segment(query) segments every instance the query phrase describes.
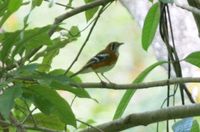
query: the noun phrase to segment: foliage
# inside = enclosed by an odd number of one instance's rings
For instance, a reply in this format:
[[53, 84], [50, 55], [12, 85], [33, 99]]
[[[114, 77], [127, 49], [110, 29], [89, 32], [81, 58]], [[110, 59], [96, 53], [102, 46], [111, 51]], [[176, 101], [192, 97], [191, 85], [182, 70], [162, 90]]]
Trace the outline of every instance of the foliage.
[[[121, 117], [129, 103], [132, 97], [136, 91], [136, 89], [132, 89], [134, 90], [127, 90], [121, 99], [119, 104], [114, 115], [113, 119], [116, 119]], [[160, 61], [162, 62], [157, 62], [153, 64], [147, 68], [142, 72], [141, 72], [138, 76], [133, 82], [134, 83], [141, 83], [152, 70], [158, 66], [162, 65], [163, 64], [167, 62], [164, 61]]]
[[[0, 120], [7, 122], [11, 122], [10, 119], [14, 118], [23, 125], [24, 123], [33, 127], [38, 126], [56, 130], [65, 130], [65, 127], [69, 125], [75, 128], [86, 128], [85, 124], [77, 125], [77, 121], [75, 113], [73, 112], [72, 105], [57, 92], [57, 90], [62, 90], [72, 94], [76, 97], [83, 98], [92, 99], [92, 98], [87, 91], [79, 86], [78, 84], [82, 82], [78, 76], [71, 78], [69, 76], [74, 73], [65, 69], [52, 69], [51, 65], [56, 56], [58, 56], [60, 51], [71, 43], [79, 39], [82, 31], [79, 29], [79, 25], [72, 24], [69, 28], [63, 28], [59, 18], [64, 16], [62, 14], [54, 20], [59, 22], [56, 24], [47, 25], [40, 27], [31, 27], [28, 22], [29, 16], [35, 8], [41, 8], [45, 1], [43, 0], [32, 0], [28, 3], [24, 0], [1, 0], [0, 3], [0, 26], [3, 30], [0, 34], [0, 60], [1, 64], [0, 71]], [[142, 46], [144, 50], [148, 50], [155, 36], [160, 19], [160, 2], [154, 3], [147, 13], [142, 31]], [[24, 6], [30, 8], [30, 12], [24, 18], [24, 27], [16, 31], [11, 32], [5, 31], [2, 27], [11, 15]], [[114, 119], [120, 118], [126, 109], [128, 104], [136, 90], [127, 90], [120, 101], [113, 118]], [[174, 124], [173, 128], [175, 132], [181, 129], [188, 129], [194, 132], [199, 131], [199, 125], [197, 121], [190, 118], [188, 118]], [[107, 8], [101, 8], [106, 10], [112, 0], [107, 0], [107, 1], [93, 7], [88, 8], [84, 10], [86, 22], [93, 22], [96, 20], [96, 14], [100, 12], [99, 9], [102, 6]], [[158, 66], [167, 62], [161, 61], [153, 64], [142, 72], [132, 83], [141, 83], [152, 70]], [[200, 67], [200, 61], [199, 63], [200, 54], [198, 51], [187, 56], [184, 60], [196, 66]], [[73, 16], [80, 13], [82, 8], [73, 8], [73, 0], [69, 0], [66, 4], [66, 10], [71, 9], [73, 10], [67, 14], [76, 12]], [[95, 0], [84, 0], [86, 6], [97, 1]], [[171, 0], [161, 0], [161, 2], [168, 3], [174, 2]], [[87, 123], [91, 124], [95, 122], [93, 119], [88, 119]], [[56, 28], [51, 36], [50, 31], [56, 27]], [[51, 0], [49, 4], [54, 4]], [[91, 23], [87, 23], [89, 28]], [[38, 112], [34, 113], [36, 108]], [[32, 111], [33, 106], [35, 109]]]
[[156, 33], [159, 22], [160, 16], [160, 7], [159, 3], [155, 3], [150, 9], [147, 15], [146, 16], [144, 23], [143, 29], [142, 32], [142, 46], [144, 50], [147, 50], [151, 44]]

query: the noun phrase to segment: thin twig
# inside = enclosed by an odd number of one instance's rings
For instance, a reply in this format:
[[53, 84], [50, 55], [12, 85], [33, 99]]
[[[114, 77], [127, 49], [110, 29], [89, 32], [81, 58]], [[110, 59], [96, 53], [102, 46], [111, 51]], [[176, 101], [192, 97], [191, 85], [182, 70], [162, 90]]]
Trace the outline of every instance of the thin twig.
[[31, 110], [28, 108], [29, 113], [22, 122], [23, 125], [27, 120], [30, 116], [34, 124], [34, 126], [37, 126], [37, 124], [33, 117], [32, 113], [37, 109], [36, 107], [32, 110]]
[[92, 31], [93, 31], [95, 26], [97, 22], [100, 17], [100, 16], [102, 13], [104, 9], [104, 6], [103, 6], [98, 13], [97, 17], [96, 17], [94, 22], [86, 38], [79, 51], [77, 55], [73, 61], [64, 74], [68, 74], [67, 73], [72, 67], [78, 59], [83, 50], [89, 39], [92, 33]]
[[76, 119], [77, 121], [81, 123], [94, 129], [98, 132], [104, 132], [104, 131], [98, 128], [87, 123], [78, 119]]
[[12, 114], [12, 112], [9, 117], [11, 124], [15, 126], [17, 130], [15, 131], [19, 132], [17, 131], [22, 132], [26, 132], [26, 130], [23, 125], [24, 124], [22, 124], [19, 122], [18, 121]]

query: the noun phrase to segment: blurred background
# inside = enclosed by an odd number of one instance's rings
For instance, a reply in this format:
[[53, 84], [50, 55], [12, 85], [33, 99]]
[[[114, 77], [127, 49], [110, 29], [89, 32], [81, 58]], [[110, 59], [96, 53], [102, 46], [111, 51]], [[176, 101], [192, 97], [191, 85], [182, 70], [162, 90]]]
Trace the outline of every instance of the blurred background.
[[[125, 84], [130, 83], [146, 68], [157, 61], [151, 47], [147, 53], [141, 48], [141, 29], [123, 6], [118, 2], [114, 2], [102, 15], [99, 20], [91, 37], [78, 60], [72, 68], [71, 71], [75, 72], [81, 68], [89, 59], [106, 46], [109, 42], [114, 41], [124, 42], [125, 43], [120, 49], [120, 54], [119, 59], [115, 67], [110, 71], [104, 74], [114, 83]], [[113, 117], [118, 104], [125, 91], [119, 90], [93, 89], [87, 90], [93, 98], [99, 101], [98, 103], [90, 99], [77, 98], [73, 105], [73, 110], [75, 113], [76, 117], [84, 121], [92, 120], [95, 122], [94, 125], [109, 121], [111, 121]], [[158, 88], [153, 88], [136, 91], [123, 116], [127, 115], [131, 113], [143, 112], [151, 110], [159, 109], [163, 101], [166, 97], [166, 88], [156, 87]], [[30, 28], [38, 27], [48, 25], [53, 23], [55, 17], [65, 12], [66, 12], [65, 8], [54, 4], [50, 9], [48, 2], [43, 1], [42, 6], [36, 8], [32, 11], [28, 22]], [[88, 29], [81, 33], [81, 36], [78, 40], [71, 43], [61, 50], [58, 56], [53, 60], [52, 69], [62, 68], [63, 69], [67, 69], [77, 54], [86, 37], [88, 32]], [[14, 31], [22, 28], [24, 18], [29, 12], [30, 6], [25, 6], [9, 18], [3, 28], [7, 31]], [[80, 30], [84, 29], [88, 24], [83, 13], [82, 13], [67, 20], [62, 24], [67, 30], [73, 25], [77, 25]], [[161, 67], [156, 67], [148, 76], [145, 81], [154, 81], [168, 78], [167, 77], [167, 72]], [[153, 125], [135, 127], [123, 132], [155, 132], [156, 128], [156, 124], [152, 124]], [[97, 77], [93, 72], [88, 74], [83, 74], [79, 76], [83, 82], [99, 82]], [[70, 104], [74, 96], [68, 92], [58, 91]], [[85, 2], [78, 0], [74, 0], [73, 5], [79, 6]], [[160, 130], [165, 131], [165, 123], [160, 124]], [[67, 0], [59, 0], [58, 2], [65, 4]], [[178, 101], [181, 98], [177, 97]]]

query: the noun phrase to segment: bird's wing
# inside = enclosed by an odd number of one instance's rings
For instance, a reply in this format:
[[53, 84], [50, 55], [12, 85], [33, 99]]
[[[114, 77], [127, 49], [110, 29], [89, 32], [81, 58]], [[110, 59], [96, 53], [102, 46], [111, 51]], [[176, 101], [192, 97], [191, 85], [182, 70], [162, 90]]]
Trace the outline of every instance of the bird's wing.
[[89, 60], [85, 66], [86, 67], [91, 66], [93, 64], [101, 63], [101, 62], [106, 60], [109, 59], [109, 54], [107, 53], [100, 53], [98, 54]]

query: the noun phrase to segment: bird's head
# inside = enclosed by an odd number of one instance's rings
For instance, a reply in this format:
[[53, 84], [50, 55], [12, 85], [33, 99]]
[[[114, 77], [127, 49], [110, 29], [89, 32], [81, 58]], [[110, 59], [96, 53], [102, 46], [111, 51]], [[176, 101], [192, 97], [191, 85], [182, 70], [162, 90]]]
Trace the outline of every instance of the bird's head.
[[119, 47], [125, 43], [119, 42], [110, 42], [106, 48], [106, 49], [111, 51], [118, 52]]

